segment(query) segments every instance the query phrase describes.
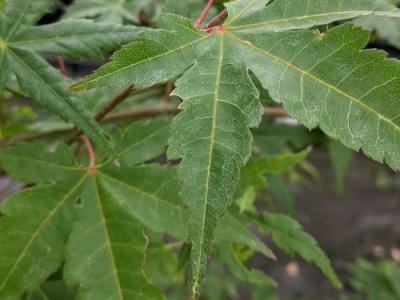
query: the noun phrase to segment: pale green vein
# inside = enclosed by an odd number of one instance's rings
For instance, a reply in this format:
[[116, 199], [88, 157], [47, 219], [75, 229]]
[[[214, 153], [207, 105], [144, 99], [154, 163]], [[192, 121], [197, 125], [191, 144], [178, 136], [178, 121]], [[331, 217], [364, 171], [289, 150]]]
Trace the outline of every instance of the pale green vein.
[[27, 12], [29, 7], [30, 7], [32, 1], [30, 0], [25, 2], [27, 3], [26, 5], [23, 9], [19, 16], [18, 20], [14, 23], [11, 29], [5, 38], [5, 41], [9, 41], [7, 40], [14, 34], [15, 30], [19, 27], [22, 20], [25, 16]]
[[134, 144], [131, 145], [122, 151], [118, 153], [117, 152], [117, 157], [123, 156], [125, 154], [140, 145], [146, 142], [154, 136], [158, 134], [160, 132], [165, 130], [165, 128], [161, 128], [150, 134], [143, 139]]
[[[109, 77], [126, 70], [134, 67], [157, 59], [163, 57], [173, 54], [192, 46], [205, 40], [209, 38], [212, 35], [202, 35], [202, 37], [189, 43], [161, 54], [151, 57], [129, 65], [122, 68], [97, 77], [91, 80], [87, 80], [82, 81], [82, 85], [86, 86], [86, 85], [103, 79], [107, 77]], [[77, 84], [73, 86], [75, 89], [79, 89], [81, 84]]]
[[[208, 153], [209, 158], [208, 160], [206, 181], [205, 190], [205, 195], [202, 220], [201, 228], [200, 249], [199, 254], [197, 258], [198, 262], [196, 265], [197, 270], [196, 270], [195, 274], [200, 274], [200, 270], [202, 266], [201, 262], [203, 255], [203, 245], [205, 237], [205, 229], [206, 221], [209, 196], [209, 184], [211, 176], [211, 166], [213, 162], [213, 155], [215, 142], [216, 126], [216, 122], [218, 110], [219, 96], [219, 89], [221, 78], [222, 67], [224, 55], [224, 38], [222, 34], [219, 34], [220, 41], [219, 44], [219, 60], [217, 65], [216, 76], [216, 80], [214, 96], [214, 100], [212, 112], [212, 121], [210, 135], [210, 143]], [[195, 278], [195, 280], [192, 289], [192, 293], [194, 296], [197, 292], [200, 286], [199, 278]]]
[[243, 45], [272, 58], [277, 61], [285, 65], [289, 68], [296, 71], [305, 76], [306, 76], [329, 89], [334, 91], [339, 94], [343, 96], [350, 101], [353, 102], [363, 109], [375, 115], [386, 122], [397, 131], [400, 131], [400, 127], [391, 120], [377, 111], [365, 104], [359, 99], [358, 99], [335, 86], [315, 76], [307, 71], [302, 69], [264, 49], [259, 48], [248, 42], [241, 39], [230, 33], [226, 34]]
[[108, 229], [107, 222], [106, 218], [105, 217], [103, 207], [100, 198], [98, 186], [95, 176], [92, 176], [92, 181], [95, 192], [96, 205], [98, 209], [99, 215], [100, 213], [101, 223], [104, 228], [104, 234], [109, 255], [111, 264], [112, 272], [114, 276], [113, 277], [117, 286], [119, 299], [124, 300], [122, 289], [121, 282], [118, 271], [117, 272], [115, 260], [113, 252], [112, 245]]
[[[18, 158], [32, 162], [44, 165], [51, 167], [55, 167], [61, 169], [73, 171], [82, 171], [82, 172], [86, 170], [86, 168], [78, 167], [66, 166], [58, 164], [53, 163], [49, 161], [47, 161], [35, 159], [31, 157], [21, 156], [17, 156]], [[10, 154], [12, 155], [7, 155], [7, 156], [11, 156], [15, 157], [15, 155]], [[6, 156], [6, 155], [2, 154], [5, 156]]]
[[179, 211], [183, 211], [183, 208], [179, 206], [167, 201], [152, 194], [150, 194], [146, 192], [128, 184], [124, 182], [106, 174], [98, 170], [97, 174], [106, 178], [114, 182], [120, 184], [118, 185], [123, 186], [141, 195], [151, 199], [157, 203], [157, 202], [161, 202], [172, 207], [174, 209]]
[[79, 188], [86, 178], [87, 178], [88, 174], [85, 174], [71, 189], [59, 202], [49, 214], [43, 221], [32, 235], [31, 237], [22, 251], [19, 255], [17, 259], [8, 272], [3, 282], [0, 287], [0, 292], [4, 288], [11, 276], [17, 268], [19, 264], [26, 254], [33, 242], [35, 240], [42, 230], [50, 221], [53, 217], [65, 203], [75, 191]]
[[[92, 37], [99, 36], [101, 37], [105, 35], [103, 34], [109, 34], [107, 33], [84, 33], [80, 34], [68, 35], [57, 36], [49, 38], [33, 39], [29, 40], [17, 41], [12, 41], [7, 43], [8, 46], [23, 46], [33, 44], [37, 44], [50, 42], [57, 41], [63, 41], [76, 39], [81, 40], [82, 38], [89, 37], [94, 38]], [[118, 33], [117, 31], [114, 33]]]
[[232, 23], [245, 13], [256, 1], [259, 1], [257, 0], [253, 0], [245, 7], [244, 7], [242, 11], [241, 11], [230, 20], [230, 23]]
[[400, 12], [368, 11], [346, 11], [344, 12], [333, 12], [309, 15], [284, 18], [261, 22], [250, 24], [245, 25], [231, 26], [232, 27], [227, 26], [226, 30], [233, 30], [231, 31], [246, 29], [270, 25], [274, 25], [276, 24], [294, 21], [299, 21], [316, 18], [322, 17], [339, 16], [344, 16], [348, 15], [351, 16], [355, 15], [360, 16], [378, 16], [383, 17], [400, 18]]

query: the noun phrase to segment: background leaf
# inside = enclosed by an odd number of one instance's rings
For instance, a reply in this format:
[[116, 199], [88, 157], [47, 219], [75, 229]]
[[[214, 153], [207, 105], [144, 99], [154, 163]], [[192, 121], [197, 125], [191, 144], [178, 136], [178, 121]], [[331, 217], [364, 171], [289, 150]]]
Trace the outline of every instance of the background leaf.
[[268, 213], [263, 215], [260, 224], [263, 231], [271, 233], [274, 241], [280, 248], [290, 255], [297, 253], [303, 257], [307, 261], [315, 264], [330, 280], [336, 287], [341, 287], [342, 285], [336, 274], [332, 268], [329, 260], [318, 246], [316, 241], [309, 234], [305, 233], [298, 222], [286, 215]]
[[329, 149], [329, 155], [335, 174], [336, 190], [338, 193], [342, 193], [344, 188], [347, 172], [353, 159], [353, 151], [345, 147], [341, 144], [334, 140], [330, 140], [329, 146], [328, 151]]
[[115, 148], [116, 156], [121, 163], [125, 166], [131, 166], [145, 162], [160, 155], [161, 153], [165, 151], [169, 137], [170, 123], [167, 119], [156, 119], [151, 121], [141, 121], [132, 123], [127, 130], [122, 136], [116, 138], [114, 142], [115, 144]]

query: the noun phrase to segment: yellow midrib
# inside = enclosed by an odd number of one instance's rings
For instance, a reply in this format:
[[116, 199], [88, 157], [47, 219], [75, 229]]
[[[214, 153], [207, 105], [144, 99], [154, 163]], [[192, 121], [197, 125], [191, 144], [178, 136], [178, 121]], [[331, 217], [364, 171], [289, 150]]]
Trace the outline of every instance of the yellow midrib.
[[233, 22], [243, 15], [256, 1], [259, 1], [257, 0], [252, 0], [247, 6], [246, 5], [242, 11], [241, 11], [228, 22], [231, 23]]
[[[205, 194], [202, 219], [200, 245], [200, 251], [197, 259], [199, 260], [196, 267], [196, 275], [200, 274], [201, 262], [203, 255], [203, 246], [205, 235], [205, 226], [207, 214], [207, 210], [209, 203], [209, 183], [211, 175], [211, 168], [213, 156], [214, 147], [215, 143], [216, 123], [217, 114], [218, 110], [219, 94], [219, 87], [221, 78], [222, 66], [224, 54], [224, 38], [223, 34], [219, 34], [220, 39], [219, 48], [219, 59], [217, 67], [216, 77], [216, 81], [214, 95], [214, 100], [212, 114], [212, 120], [210, 136], [210, 143], [208, 152], [209, 156], [207, 168], [207, 173], [205, 189], [204, 196]], [[192, 294], [195, 295], [197, 291], [200, 284], [199, 279], [201, 279], [196, 277], [192, 289]]]
[[159, 58], [167, 56], [178, 52], [189, 47], [194, 45], [207, 39], [211, 36], [205, 35], [200, 38], [179, 47], [171, 50], [152, 57], [148, 58], [121, 68], [114, 71], [101, 76], [96, 77], [93, 79], [83, 80], [81, 84], [72, 85], [74, 89], [77, 89], [82, 88], [88, 84], [101, 80], [105, 78], [124, 71], [128, 69], [132, 68], [138, 65], [158, 59]]
[[251, 24], [234, 26], [229, 27], [228, 25], [226, 28], [228, 30], [233, 30], [231, 31], [237, 30], [248, 29], [263, 26], [271, 25], [288, 22], [293, 21], [298, 21], [321, 17], [328, 17], [336, 15], [340, 16], [341, 15], [351, 15], [355, 14], [359, 16], [364, 16], [371, 15], [391, 17], [396, 18], [400, 18], [400, 12], [394, 12], [374, 11], [368, 10], [370, 11], [364, 11], [356, 10], [354, 11], [333, 12], [310, 15], [298, 16], [278, 19], [267, 21], [260, 22]]
[[338, 93], [367, 111], [371, 112], [373, 114], [378, 116], [378, 118], [386, 122], [394, 128], [395, 130], [400, 131], [400, 126], [396, 124], [390, 119], [383, 115], [379, 112], [368, 106], [358, 99], [335, 86], [330, 84], [323, 80], [304, 70], [281, 58], [261, 48], [259, 48], [247, 41], [245, 41], [230, 33], [225, 33], [229, 36], [240, 43], [254, 50], [272, 58], [279, 62], [296, 71], [306, 76], [324, 86]]
[[104, 231], [104, 235], [108, 249], [110, 260], [112, 271], [113, 277], [115, 280], [116, 285], [118, 290], [119, 299], [124, 300], [124, 296], [123, 295], [121, 282], [118, 271], [117, 272], [116, 264], [112, 247], [111, 239], [109, 233], [107, 221], [104, 212], [102, 203], [100, 198], [98, 186], [96, 176], [92, 176], [93, 186], [95, 193], [96, 205], [98, 209], [99, 215], [101, 219], [101, 224], [103, 225]]

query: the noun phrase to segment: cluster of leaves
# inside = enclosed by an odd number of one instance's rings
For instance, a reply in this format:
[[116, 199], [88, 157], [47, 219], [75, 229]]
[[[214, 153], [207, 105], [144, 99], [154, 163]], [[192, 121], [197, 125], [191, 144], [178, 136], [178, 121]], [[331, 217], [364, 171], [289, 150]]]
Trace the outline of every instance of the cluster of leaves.
[[[191, 18], [201, 9], [203, 2], [167, 1], [164, 7], [166, 14], [150, 13], [158, 28], [141, 30], [126, 23], [140, 23], [139, 13], [154, 8], [151, 1], [77, 1], [67, 9], [63, 20], [49, 25], [36, 26], [37, 21], [55, 4], [50, 0], [8, 0], [0, 18], [0, 89], [8, 90], [15, 77], [24, 95], [81, 129], [96, 144], [97, 166], [92, 166], [94, 155], [90, 153], [90, 168], [76, 161], [71, 147], [61, 143], [49, 153], [42, 144], [19, 144], [1, 151], [0, 158], [4, 169], [17, 180], [36, 186], [13, 195], [0, 207], [4, 216], [0, 220], [0, 299], [11, 299], [42, 294], [49, 298], [56, 283], [64, 297], [83, 299], [163, 299], [162, 283], [147, 267], [153, 260], [163, 261], [161, 255], [151, 255], [166, 235], [181, 246], [178, 265], [180, 272], [190, 252], [191, 270], [190, 298], [196, 299], [200, 294], [209, 256], [212, 251], [238, 280], [251, 284], [271, 286], [276, 283], [260, 271], [247, 269], [236, 250], [238, 245], [275, 259], [273, 252], [248, 229], [255, 224], [264, 234], [271, 234], [276, 245], [291, 255], [296, 253], [319, 267], [337, 287], [341, 285], [328, 260], [312, 238], [290, 217], [276, 213], [259, 212], [255, 205], [256, 193], [267, 185], [266, 174], [271, 182], [279, 184], [279, 175], [304, 162], [309, 149], [296, 154], [256, 155], [251, 128], [259, 127], [264, 111], [260, 100], [267, 89], [270, 98], [282, 104], [287, 113], [310, 129], [318, 126], [328, 135], [354, 150], [363, 150], [365, 154], [398, 170], [400, 166], [399, 148], [400, 108], [398, 101], [400, 93], [399, 62], [376, 50], [363, 50], [368, 41], [368, 32], [347, 23], [320, 33], [315, 27], [364, 16], [400, 18], [400, 10], [382, 0], [237, 0], [225, 4], [228, 16], [224, 24], [198, 30]], [[132, 86], [141, 91], [166, 82], [174, 82], [175, 88], [172, 94], [183, 101], [179, 113], [172, 122], [167, 118], [131, 124], [122, 135], [113, 129], [109, 138], [104, 129], [94, 121], [88, 106], [83, 104], [84, 94], [75, 94], [69, 91], [104, 87], [117, 88]], [[39, 54], [55, 54], [74, 59], [95, 59], [124, 45], [113, 57], [111, 61], [83, 80], [74, 84], [44, 60]], [[342, 189], [343, 175], [352, 156], [340, 145], [332, 141], [330, 152], [336, 167], [338, 190]], [[170, 164], [147, 163], [166, 151]], [[291, 131], [281, 124], [266, 124], [267, 130]], [[262, 130], [255, 131], [255, 147], [265, 142], [256, 137]], [[52, 274], [64, 282], [52, 281], [43, 284]], [[296, 143], [296, 138], [288, 138], [281, 144]], [[271, 141], [280, 150], [277, 138]], [[53, 274], [62, 269], [62, 276]]]
[[359, 294], [349, 295], [342, 300], [353, 300], [364, 299], [364, 296], [371, 300], [375, 299], [390, 300], [400, 299], [400, 291], [398, 283], [400, 279], [400, 266], [398, 262], [390, 261], [382, 261], [375, 263], [371, 263], [361, 258], [353, 267], [352, 274], [351, 284], [358, 293]]

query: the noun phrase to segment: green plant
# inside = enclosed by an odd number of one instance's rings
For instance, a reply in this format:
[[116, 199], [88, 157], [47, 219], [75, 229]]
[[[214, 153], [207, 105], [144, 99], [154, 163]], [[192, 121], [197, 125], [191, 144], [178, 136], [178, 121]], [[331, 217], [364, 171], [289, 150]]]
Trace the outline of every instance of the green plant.
[[[290, 217], [275, 213], [260, 212], [255, 205], [256, 193], [267, 185], [264, 175], [291, 172], [296, 165], [303, 164], [309, 151], [268, 155], [253, 150], [251, 128], [259, 127], [263, 114], [271, 117], [288, 114], [310, 129], [318, 126], [328, 135], [354, 150], [362, 150], [365, 154], [398, 170], [400, 166], [398, 143], [400, 107], [397, 103], [400, 93], [399, 62], [378, 50], [362, 50], [368, 42], [368, 32], [348, 23], [333, 27], [325, 32], [317, 30], [318, 26], [369, 15], [400, 18], [400, 10], [382, 0], [274, 0], [239, 0], [225, 3], [226, 10], [204, 22], [210, 10], [222, 7], [209, 0], [197, 21], [170, 13], [153, 17], [158, 29], [139, 29], [123, 22], [138, 22], [137, 14], [141, 11], [120, 6], [111, 17], [103, 6], [92, 6], [94, 13], [82, 11], [84, 17], [97, 17], [96, 22], [68, 19], [49, 25], [33, 26], [54, 3], [48, 0], [8, 0], [0, 18], [0, 88], [12, 93], [28, 97], [78, 127], [68, 140], [69, 146], [59, 142], [55, 150], [49, 151], [48, 145], [21, 143], [0, 152], [4, 170], [19, 181], [36, 186], [12, 195], [2, 206], [3, 216], [0, 221], [0, 299], [18, 299], [24, 294], [46, 293], [42, 284], [60, 269], [64, 274], [56, 276], [79, 299], [164, 299], [161, 287], [174, 286], [171, 273], [181, 277], [189, 252], [191, 264], [189, 298], [199, 298], [209, 256], [212, 250], [237, 279], [257, 285], [274, 285], [274, 281], [258, 271], [248, 270], [235, 247], [242, 246], [253, 254], [257, 251], [275, 260], [273, 252], [248, 229], [254, 224], [266, 233], [271, 233], [276, 245], [290, 254], [297, 253], [320, 268], [337, 287], [342, 286], [328, 260], [312, 238]], [[41, 58], [37, 53], [55, 54], [70, 58], [96, 58], [123, 45], [122, 49], [113, 54], [112, 60], [84, 79], [73, 84]], [[151, 259], [164, 264], [163, 256], [150, 256], [145, 264], [145, 253], [157, 250], [173, 259], [179, 256], [179, 269], [167, 272], [171, 280], [148, 276]], [[130, 99], [134, 110], [129, 116], [153, 116], [161, 114], [177, 114], [171, 123], [169, 116], [148, 121], [101, 127], [96, 121], [119, 121], [127, 117], [123, 105]], [[101, 108], [91, 117], [90, 102], [85, 107], [83, 99], [99, 101], [99, 95], [71, 92], [103, 87], [99, 93], [113, 94], [110, 101], [92, 106]], [[164, 9], [192, 16], [190, 6], [180, 1], [168, 0]], [[347, 163], [337, 165], [339, 191]], [[160, 106], [146, 106], [153, 95], [164, 100]], [[146, 93], [155, 93], [145, 99], [146, 105], [139, 107], [139, 98]], [[336, 153], [346, 151], [334, 144], [331, 149], [333, 162]], [[158, 165], [166, 148], [170, 163]], [[90, 2], [77, 1], [74, 5], [91, 9]], [[15, 91], [12, 74], [16, 75], [21, 91]], [[271, 104], [271, 99], [282, 104], [284, 110]], [[127, 5], [143, 8], [139, 2], [131, 1]], [[88, 153], [82, 157], [78, 140]], [[119, 106], [119, 116], [109, 114]], [[66, 17], [74, 17], [72, 5]], [[113, 88], [126, 88], [120, 95]], [[172, 89], [175, 98], [167, 102]], [[117, 24], [103, 23], [104, 18]], [[174, 105], [182, 99], [179, 109]], [[282, 133], [291, 131], [284, 126]]]
[[393, 261], [381, 261], [374, 264], [363, 259], [359, 259], [353, 267], [352, 272], [351, 284], [358, 294], [351, 296], [347, 299], [365, 299], [360, 297], [366, 296], [370, 299], [394, 300], [400, 298], [400, 292], [398, 284], [400, 276], [400, 268], [398, 263]]

